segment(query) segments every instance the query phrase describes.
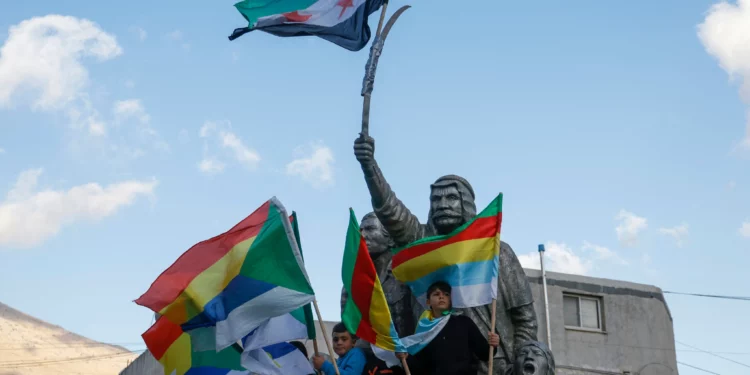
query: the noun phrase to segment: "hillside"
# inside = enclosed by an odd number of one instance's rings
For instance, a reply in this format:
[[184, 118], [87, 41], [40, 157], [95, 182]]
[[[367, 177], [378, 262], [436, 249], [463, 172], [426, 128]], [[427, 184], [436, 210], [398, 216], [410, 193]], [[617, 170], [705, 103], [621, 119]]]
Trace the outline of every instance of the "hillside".
[[100, 375], [117, 374], [137, 356], [121, 347], [100, 343], [67, 331], [62, 328], [37, 319], [0, 303], [0, 375]]

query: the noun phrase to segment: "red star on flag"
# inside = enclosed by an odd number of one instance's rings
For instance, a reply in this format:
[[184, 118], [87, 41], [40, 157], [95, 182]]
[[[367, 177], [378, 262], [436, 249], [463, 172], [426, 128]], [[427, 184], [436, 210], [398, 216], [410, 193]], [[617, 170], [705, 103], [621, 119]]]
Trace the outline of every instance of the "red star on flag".
[[281, 14], [286, 18], [287, 21], [292, 22], [298, 22], [302, 23], [305, 22], [311, 18], [311, 15], [303, 15], [299, 14], [299, 11], [295, 11], [293, 12], [285, 13]]
[[340, 12], [339, 20], [343, 16], [345, 12], [348, 7], [353, 7], [353, 0], [339, 0], [337, 4], [337, 5], [342, 7], [341, 14]]

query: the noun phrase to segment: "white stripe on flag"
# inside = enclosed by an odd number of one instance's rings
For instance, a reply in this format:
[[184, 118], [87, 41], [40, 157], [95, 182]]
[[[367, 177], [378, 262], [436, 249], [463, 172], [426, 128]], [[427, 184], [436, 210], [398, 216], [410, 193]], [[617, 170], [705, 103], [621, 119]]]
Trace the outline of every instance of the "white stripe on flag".
[[243, 342], [244, 351], [249, 352], [256, 349], [281, 342], [300, 339], [306, 339], [308, 334], [306, 325], [305, 325], [290, 314], [286, 314], [272, 318], [258, 327], [256, 331]]
[[216, 323], [216, 350], [219, 351], [239, 341], [270, 318], [286, 314], [314, 300], [314, 295], [304, 293], [277, 286], [265, 293], [241, 305], [230, 312], [225, 320]]
[[[451, 300], [453, 308], [466, 308], [486, 305], [490, 304], [497, 294], [497, 279], [495, 278], [493, 282], [482, 284], [459, 286], [452, 286], [451, 295]], [[416, 298], [422, 306], [426, 308], [430, 308], [426, 304], [426, 295], [422, 294]]]
[[[448, 322], [451, 316], [452, 315], [446, 315], [433, 324], [428, 330], [409, 336], [400, 339], [402, 344], [406, 347], [408, 353], [414, 355], [423, 349], [438, 335]], [[396, 358], [395, 353], [379, 348], [374, 345], [371, 345], [375, 356], [384, 361], [390, 367], [398, 365], [401, 366], [400, 361]], [[425, 328], [430, 321], [423, 318], [418, 323], [417, 331]]]

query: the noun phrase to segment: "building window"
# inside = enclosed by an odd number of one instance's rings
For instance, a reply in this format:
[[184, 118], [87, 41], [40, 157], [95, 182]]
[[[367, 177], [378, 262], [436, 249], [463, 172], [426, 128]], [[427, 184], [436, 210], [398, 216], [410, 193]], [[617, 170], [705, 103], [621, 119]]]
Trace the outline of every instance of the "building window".
[[601, 298], [595, 297], [563, 294], [564, 322], [566, 327], [573, 327], [596, 330], [603, 330], [602, 323]]

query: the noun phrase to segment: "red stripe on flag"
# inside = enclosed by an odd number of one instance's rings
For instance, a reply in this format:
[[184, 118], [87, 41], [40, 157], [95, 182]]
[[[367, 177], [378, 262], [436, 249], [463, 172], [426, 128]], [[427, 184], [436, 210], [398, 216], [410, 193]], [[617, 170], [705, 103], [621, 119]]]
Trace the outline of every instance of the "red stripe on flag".
[[447, 245], [463, 241], [494, 236], [499, 232], [502, 219], [502, 212], [496, 216], [477, 218], [464, 230], [453, 236], [443, 240], [423, 243], [410, 247], [404, 249], [393, 256], [392, 263], [392, 267], [395, 268], [408, 261]]
[[372, 343], [376, 342], [376, 334], [371, 324], [369, 315], [372, 296], [377, 274], [369, 253], [364, 237], [360, 235], [360, 244], [358, 249], [358, 253], [353, 272], [353, 276], [351, 286], [351, 293], [355, 303], [361, 314], [361, 320], [356, 333], [358, 337]]
[[184, 333], [180, 326], [173, 323], [166, 318], [160, 317], [147, 331], [142, 334], [142, 337], [149, 351], [159, 361], [172, 344]]
[[195, 245], [180, 256], [175, 263], [166, 270], [153, 282], [148, 291], [135, 301], [136, 304], [149, 308], [157, 313], [174, 301], [193, 279], [223, 257], [237, 244], [258, 234], [267, 220], [271, 201], [267, 201], [253, 213], [225, 233]]

